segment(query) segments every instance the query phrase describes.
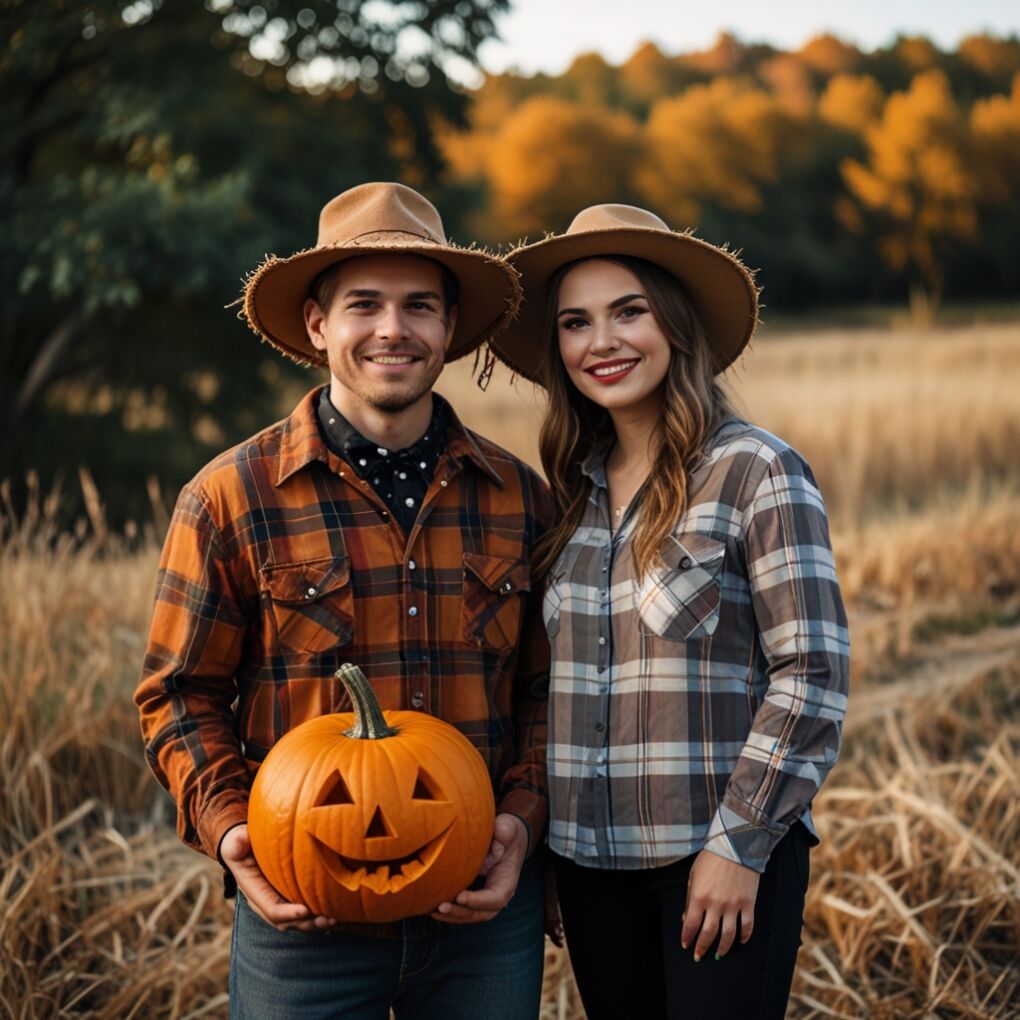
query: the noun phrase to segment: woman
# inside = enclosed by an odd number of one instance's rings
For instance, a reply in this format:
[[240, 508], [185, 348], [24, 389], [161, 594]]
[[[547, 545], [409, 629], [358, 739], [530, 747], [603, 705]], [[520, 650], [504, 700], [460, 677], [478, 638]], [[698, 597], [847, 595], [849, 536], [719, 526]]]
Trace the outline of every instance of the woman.
[[519, 249], [509, 257], [522, 276], [526, 304], [518, 322], [492, 343], [498, 355], [519, 373], [544, 384], [550, 400], [541, 438], [542, 461], [557, 502], [561, 522], [547, 536], [540, 565], [548, 569], [544, 613], [552, 648], [549, 734], [550, 836], [565, 932], [577, 982], [589, 1017], [783, 1017], [800, 939], [810, 846], [817, 842], [808, 806], [837, 755], [848, 682], [848, 639], [822, 502], [808, 466], [789, 445], [734, 415], [715, 377], [742, 352], [757, 321], [757, 292], [750, 274], [730, 253], [671, 230], [652, 212], [611, 204], [582, 211], [565, 234]]

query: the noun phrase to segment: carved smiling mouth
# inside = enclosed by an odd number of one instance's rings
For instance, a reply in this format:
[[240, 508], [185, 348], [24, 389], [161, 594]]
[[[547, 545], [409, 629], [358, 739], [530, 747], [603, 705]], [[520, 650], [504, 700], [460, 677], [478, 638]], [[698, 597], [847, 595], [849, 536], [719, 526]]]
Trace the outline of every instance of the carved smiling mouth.
[[453, 825], [452, 821], [440, 834], [421, 847], [401, 857], [378, 860], [353, 858], [339, 853], [314, 836], [310, 834], [331, 876], [344, 887], [352, 891], [366, 887], [377, 893], [396, 892], [418, 878], [429, 868], [441, 851]]

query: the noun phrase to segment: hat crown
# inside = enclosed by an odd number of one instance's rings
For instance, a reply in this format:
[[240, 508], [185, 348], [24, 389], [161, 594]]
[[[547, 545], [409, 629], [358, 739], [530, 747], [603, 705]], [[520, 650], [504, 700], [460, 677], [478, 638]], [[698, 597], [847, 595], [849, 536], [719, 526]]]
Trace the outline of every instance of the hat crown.
[[392, 182], [373, 182], [354, 187], [337, 196], [324, 206], [320, 214], [317, 246], [344, 244], [369, 235], [382, 234], [396, 234], [407, 235], [441, 245], [447, 244], [439, 212], [426, 198], [407, 186]]
[[658, 216], [650, 211], [629, 205], [610, 203], [588, 207], [577, 214], [566, 231], [567, 235], [592, 231], [624, 229], [651, 229], [670, 232], [668, 225]]

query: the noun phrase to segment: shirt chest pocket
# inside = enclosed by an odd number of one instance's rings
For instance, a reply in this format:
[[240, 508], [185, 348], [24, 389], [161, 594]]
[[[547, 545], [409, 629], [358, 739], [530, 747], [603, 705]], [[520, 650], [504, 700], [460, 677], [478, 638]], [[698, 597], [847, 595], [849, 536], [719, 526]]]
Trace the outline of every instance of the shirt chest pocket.
[[652, 568], [637, 587], [637, 607], [642, 630], [668, 640], [685, 641], [712, 635], [718, 623], [721, 598], [721, 581], [726, 548], [725, 542], [698, 533], [688, 533], [678, 536], [669, 536], [661, 553], [662, 563]]
[[548, 572], [543, 599], [542, 614], [548, 637], [555, 638], [559, 631], [561, 618], [570, 598], [571, 584], [573, 569], [583, 547], [576, 539], [567, 545]]
[[503, 654], [517, 647], [524, 601], [530, 589], [530, 568], [528, 563], [514, 559], [471, 553], [464, 553], [463, 618], [463, 633], [466, 640], [473, 645], [488, 648]]
[[349, 559], [345, 557], [329, 558], [299, 563], [266, 566], [262, 570], [263, 601], [280, 647], [285, 653], [317, 654], [339, 648], [350, 643], [354, 634], [354, 602], [350, 579]]

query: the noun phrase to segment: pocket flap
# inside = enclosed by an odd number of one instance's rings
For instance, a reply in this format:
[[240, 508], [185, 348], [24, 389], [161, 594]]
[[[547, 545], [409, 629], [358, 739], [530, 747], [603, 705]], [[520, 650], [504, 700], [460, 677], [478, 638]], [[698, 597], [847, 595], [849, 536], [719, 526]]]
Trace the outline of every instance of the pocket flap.
[[508, 595], [523, 591], [530, 591], [530, 566], [518, 560], [471, 553], [465, 553], [463, 557], [465, 566], [489, 589], [502, 595]]
[[696, 533], [686, 533], [681, 536], [668, 536], [661, 549], [662, 560], [668, 568], [675, 570], [685, 570], [697, 566], [713, 571], [720, 566], [725, 553], [726, 543], [710, 536]]
[[269, 565], [262, 568], [263, 580], [274, 602], [285, 604], [305, 604], [316, 600], [346, 585], [349, 580], [349, 559], [345, 556], [340, 558], [328, 558], [300, 563]]

